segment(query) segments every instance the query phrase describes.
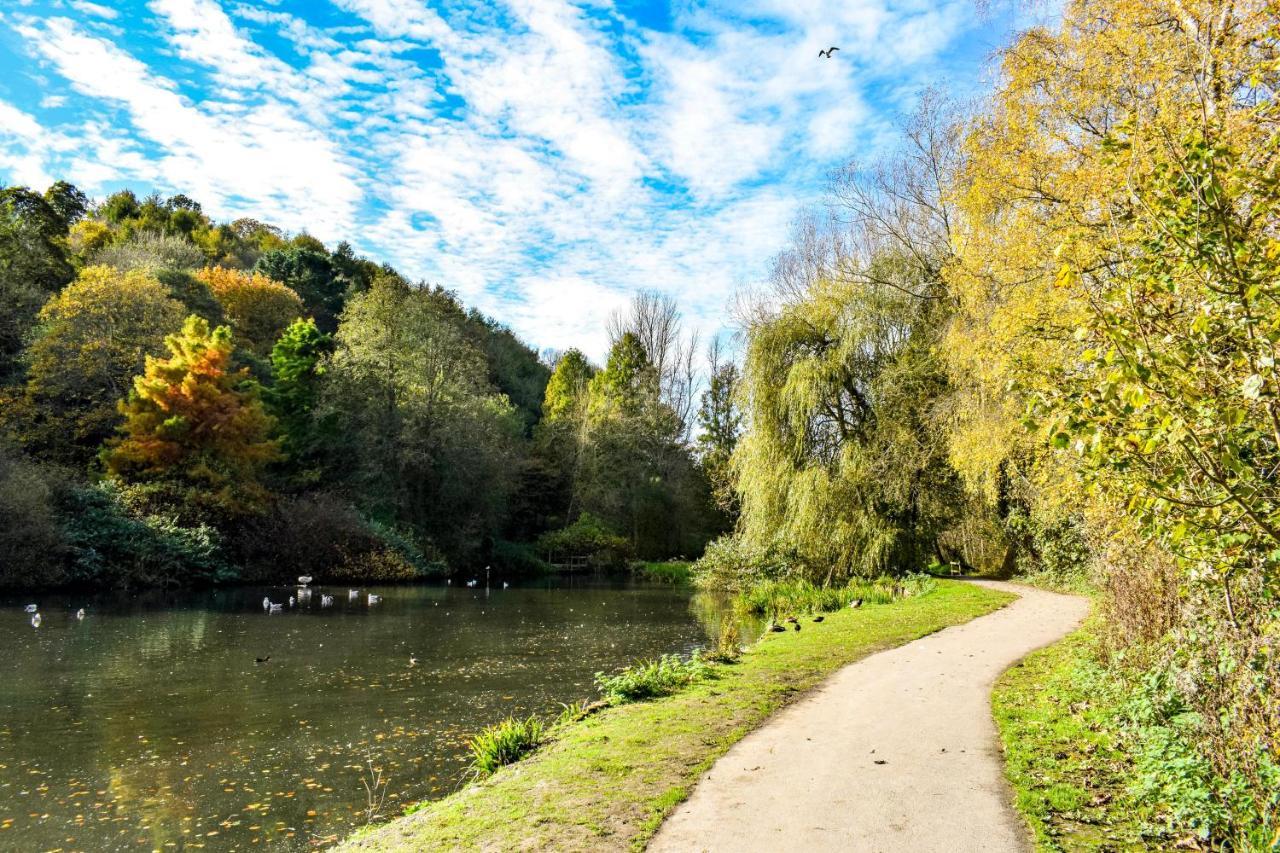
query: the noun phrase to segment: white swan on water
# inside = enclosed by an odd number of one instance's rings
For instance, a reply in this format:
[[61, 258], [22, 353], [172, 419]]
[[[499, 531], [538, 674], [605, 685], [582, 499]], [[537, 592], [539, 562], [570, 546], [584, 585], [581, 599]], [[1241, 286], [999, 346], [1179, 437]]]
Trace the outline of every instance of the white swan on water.
[[332, 605], [334, 601], [333, 595], [322, 594], [321, 599], [321, 607], [328, 607]]
[[84, 608], [81, 608], [76, 612], [75, 617], [78, 621], [82, 621], [85, 617], [86, 612]]
[[264, 611], [269, 611], [271, 604], [269, 597], [264, 597], [262, 604]]
[[37, 628], [40, 626], [42, 619], [41, 615], [39, 613], [35, 613], [31, 619], [31, 625]]
[[367, 603], [371, 605], [379, 603], [383, 598], [379, 595], [370, 593], [367, 597]]
[[359, 598], [360, 592], [358, 589], [348, 589], [348, 600], [354, 600]]
[[26, 613], [33, 614], [37, 612], [38, 608], [38, 604], [27, 604], [24, 609]]

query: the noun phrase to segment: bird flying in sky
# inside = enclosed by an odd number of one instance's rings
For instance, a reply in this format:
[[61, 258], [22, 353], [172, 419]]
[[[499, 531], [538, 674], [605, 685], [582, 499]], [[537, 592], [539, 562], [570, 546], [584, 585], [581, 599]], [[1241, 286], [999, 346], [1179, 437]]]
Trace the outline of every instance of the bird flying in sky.
[[820, 50], [818, 54], [820, 56], [828, 59], [832, 58], [834, 53], [840, 49], [836, 46], [832, 46], [825, 50]]

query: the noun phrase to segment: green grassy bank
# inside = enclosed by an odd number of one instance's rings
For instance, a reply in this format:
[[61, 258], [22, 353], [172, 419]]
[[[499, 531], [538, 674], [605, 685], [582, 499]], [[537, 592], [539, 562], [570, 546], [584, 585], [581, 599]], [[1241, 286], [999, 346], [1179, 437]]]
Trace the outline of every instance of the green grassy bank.
[[590, 850], [640, 848], [671, 809], [685, 799], [699, 775], [731, 746], [778, 709], [840, 667], [876, 651], [896, 646], [995, 610], [1014, 596], [962, 583], [942, 582], [934, 592], [894, 603], [832, 613], [821, 624], [802, 618], [803, 631], [768, 635], [733, 664], [715, 666], [715, 676], [665, 698], [613, 707], [552, 732], [552, 741], [527, 758], [501, 770], [488, 779], [348, 841], [342, 849], [399, 851], [469, 849], [516, 850]]
[[1030, 827], [1038, 851], [1092, 851], [1147, 850], [1173, 842], [1144, 837], [1146, 810], [1126, 790], [1134, 768], [1122, 744], [1120, 715], [1123, 697], [1090, 652], [1093, 640], [1088, 626], [1053, 645], [1032, 654], [1008, 670], [997, 683], [991, 702], [1005, 751], [1006, 774], [1015, 792], [1015, 805]]

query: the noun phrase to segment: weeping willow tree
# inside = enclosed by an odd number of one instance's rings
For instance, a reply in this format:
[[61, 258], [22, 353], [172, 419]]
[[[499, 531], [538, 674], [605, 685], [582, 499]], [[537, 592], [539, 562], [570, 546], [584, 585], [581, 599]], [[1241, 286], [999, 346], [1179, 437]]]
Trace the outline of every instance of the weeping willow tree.
[[801, 288], [787, 288], [779, 306], [758, 312], [750, 319], [741, 395], [752, 426], [734, 453], [733, 465], [742, 506], [739, 534], [746, 546], [788, 553], [795, 568], [816, 580], [917, 569], [939, 552], [938, 535], [950, 524], [959, 501], [957, 480], [946, 459], [946, 443], [933, 424], [935, 402], [947, 391], [946, 375], [934, 349], [945, 313], [944, 302], [920, 295], [931, 286], [912, 259], [888, 250], [859, 265], [846, 263], [822, 270]]

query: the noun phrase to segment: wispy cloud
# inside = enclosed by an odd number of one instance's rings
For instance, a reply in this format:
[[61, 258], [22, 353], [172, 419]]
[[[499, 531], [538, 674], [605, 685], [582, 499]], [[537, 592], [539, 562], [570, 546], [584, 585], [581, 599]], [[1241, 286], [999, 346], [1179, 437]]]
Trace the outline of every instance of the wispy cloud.
[[[511, 0], [478, 4], [452, 0], [331, 0], [331, 5], [264, 5], [232, 0], [133, 0], [102, 6], [77, 0], [37, 0], [0, 16], [0, 25], [21, 37], [25, 52], [0, 56], [0, 72], [31, 75], [35, 97], [0, 97], [0, 179], [38, 185], [64, 175], [101, 194], [123, 183], [189, 193], [219, 217], [254, 216], [331, 240], [348, 239], [373, 257], [389, 260], [407, 274], [451, 286], [540, 346], [579, 346], [603, 356], [602, 319], [635, 289], [649, 286], [677, 295], [696, 324], [712, 332], [734, 287], [762, 276], [798, 208], [818, 196], [826, 172], [846, 158], [875, 151], [921, 86], [947, 78], [962, 85], [979, 71], [968, 0], [719, 0], [642, 9], [589, 0]], [[820, 60], [815, 52], [833, 43], [843, 48], [835, 60]]]

